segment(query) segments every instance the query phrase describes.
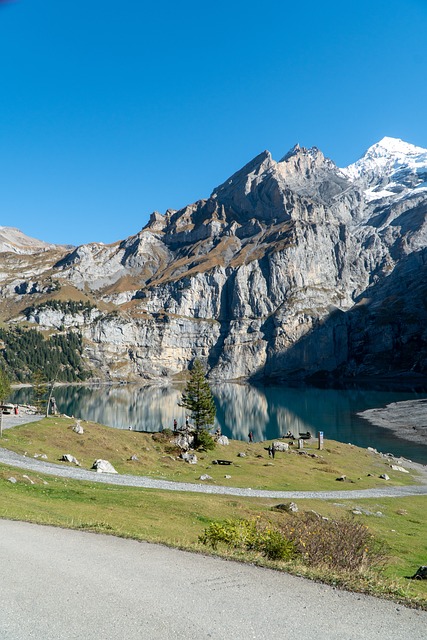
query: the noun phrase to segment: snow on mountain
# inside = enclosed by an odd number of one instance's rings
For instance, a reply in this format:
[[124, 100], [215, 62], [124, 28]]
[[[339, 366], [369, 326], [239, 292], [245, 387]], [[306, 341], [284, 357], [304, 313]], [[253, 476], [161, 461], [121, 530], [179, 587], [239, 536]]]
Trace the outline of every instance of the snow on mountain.
[[345, 175], [354, 182], [364, 183], [365, 189], [365, 197], [368, 202], [381, 200], [386, 198], [396, 200], [411, 196], [422, 191], [427, 191], [427, 149], [416, 146], [396, 138], [384, 137], [382, 140], [370, 147], [360, 159], [342, 170]]

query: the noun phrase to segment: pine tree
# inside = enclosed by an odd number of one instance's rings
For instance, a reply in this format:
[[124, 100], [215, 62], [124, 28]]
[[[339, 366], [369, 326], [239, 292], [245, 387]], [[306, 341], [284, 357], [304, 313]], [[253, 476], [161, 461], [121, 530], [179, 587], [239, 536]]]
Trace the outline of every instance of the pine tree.
[[183, 392], [179, 406], [186, 408], [189, 412], [197, 429], [214, 424], [216, 409], [212, 393], [209, 384], [206, 379], [206, 373], [201, 362], [196, 359], [190, 372], [190, 377]]
[[34, 372], [32, 380], [33, 388], [33, 401], [35, 406], [38, 413], [43, 414], [46, 412], [47, 402], [48, 387], [48, 383], [45, 375], [42, 370], [38, 370]]
[[[8, 377], [4, 370], [0, 368], [0, 405], [4, 402], [10, 394], [11, 390], [10, 382]], [[2, 435], [2, 427], [3, 411], [4, 410], [0, 409], [0, 438]]]

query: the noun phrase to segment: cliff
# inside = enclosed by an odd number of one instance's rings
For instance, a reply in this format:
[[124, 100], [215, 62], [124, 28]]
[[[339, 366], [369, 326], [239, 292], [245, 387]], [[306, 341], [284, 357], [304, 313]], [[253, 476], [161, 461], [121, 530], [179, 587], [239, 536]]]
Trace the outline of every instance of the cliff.
[[[295, 379], [324, 374], [341, 376], [427, 374], [425, 270], [426, 266], [427, 150], [386, 137], [352, 166], [340, 169], [317, 149], [295, 147], [278, 162], [265, 151], [215, 189], [210, 197], [179, 210], [153, 214], [145, 228], [137, 234], [112, 245], [93, 244], [72, 248], [41, 244], [34, 248], [22, 254], [4, 246], [0, 253], [2, 316], [7, 321], [27, 321], [38, 327], [58, 331], [74, 327], [83, 333], [85, 358], [99, 377], [114, 379], [172, 377], [180, 374], [196, 356], [206, 362], [211, 378], [226, 379], [267, 377]], [[94, 307], [84, 315], [46, 306], [47, 300], [89, 300]]]

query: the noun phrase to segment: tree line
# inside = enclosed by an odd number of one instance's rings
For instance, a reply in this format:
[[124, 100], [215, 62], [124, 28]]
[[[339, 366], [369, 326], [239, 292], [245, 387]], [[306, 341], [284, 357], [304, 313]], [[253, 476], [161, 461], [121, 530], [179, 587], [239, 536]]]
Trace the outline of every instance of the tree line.
[[65, 314], [75, 315], [82, 312], [84, 315], [88, 315], [92, 309], [96, 308], [97, 306], [88, 301], [61, 300], [53, 299], [37, 305], [31, 305], [25, 309], [24, 313], [27, 318], [33, 313], [37, 311], [41, 311], [44, 309], [51, 309], [56, 311], [60, 311]]
[[80, 332], [70, 331], [45, 338], [37, 329], [24, 329], [17, 327], [12, 329], [0, 328], [0, 366], [7, 374], [12, 381], [22, 383], [32, 383], [35, 372], [42, 371], [47, 380], [54, 380], [62, 382], [71, 382], [84, 381], [92, 375], [85, 367], [82, 358], [83, 347], [82, 336]]

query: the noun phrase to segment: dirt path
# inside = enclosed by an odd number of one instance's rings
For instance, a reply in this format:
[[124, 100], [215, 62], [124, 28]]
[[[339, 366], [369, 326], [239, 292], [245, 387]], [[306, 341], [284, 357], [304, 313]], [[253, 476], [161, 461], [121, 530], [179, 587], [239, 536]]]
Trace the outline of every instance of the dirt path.
[[65, 477], [71, 479], [124, 486], [179, 491], [236, 496], [290, 499], [318, 498], [323, 499], [358, 499], [376, 497], [396, 497], [422, 495], [427, 495], [427, 469], [418, 464], [423, 473], [421, 477], [423, 484], [415, 486], [403, 486], [399, 487], [385, 486], [384, 488], [342, 491], [272, 491], [247, 489], [210, 485], [183, 483], [159, 480], [141, 476], [102, 474], [87, 470], [45, 462], [38, 459], [28, 458], [5, 449], [0, 448], [0, 463], [36, 473]]
[[[382, 488], [358, 490], [312, 491], [272, 491], [247, 489], [232, 487], [174, 482], [154, 479], [143, 476], [100, 474], [93, 471], [47, 462], [23, 456], [0, 447], [0, 463], [4, 464], [31, 472], [105, 484], [173, 491], [179, 491], [236, 496], [287, 499], [354, 499], [427, 495], [427, 467], [413, 462], [405, 461], [405, 466], [416, 469], [420, 475], [420, 485], [395, 487], [386, 485]], [[17, 416], [4, 416], [4, 428], [8, 428], [29, 422], [40, 420], [43, 416], [31, 416], [27, 415]]]

